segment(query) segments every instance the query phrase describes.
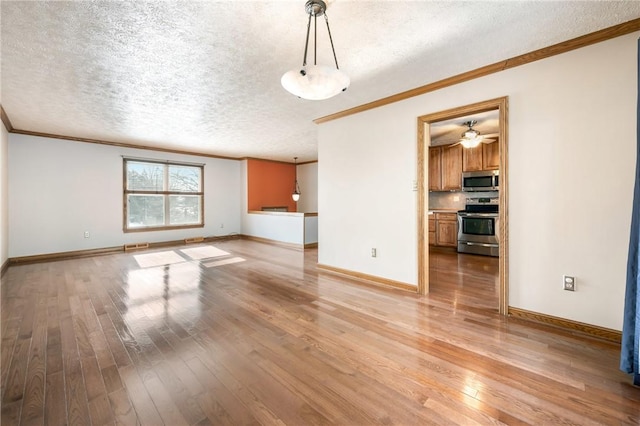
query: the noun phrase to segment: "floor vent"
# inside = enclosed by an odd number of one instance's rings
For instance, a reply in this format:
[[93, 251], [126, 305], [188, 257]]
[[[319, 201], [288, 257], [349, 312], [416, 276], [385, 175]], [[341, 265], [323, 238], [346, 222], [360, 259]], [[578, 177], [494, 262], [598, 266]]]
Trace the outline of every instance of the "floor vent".
[[191, 238], [185, 238], [184, 240], [185, 244], [198, 243], [204, 242], [204, 237], [193, 237]]
[[149, 247], [149, 243], [133, 243], [131, 244], [125, 244], [124, 247], [124, 252], [128, 251], [144, 249], [148, 249]]

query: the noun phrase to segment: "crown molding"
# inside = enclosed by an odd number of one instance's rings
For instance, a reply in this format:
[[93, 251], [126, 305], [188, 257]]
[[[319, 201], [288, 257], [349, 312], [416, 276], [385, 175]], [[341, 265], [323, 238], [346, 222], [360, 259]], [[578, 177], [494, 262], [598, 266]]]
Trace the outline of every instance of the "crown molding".
[[1, 119], [5, 126], [5, 127], [9, 133], [13, 131], [13, 127], [11, 122], [2, 105], [0, 105], [0, 115]]
[[421, 95], [495, 73], [567, 52], [601, 42], [631, 33], [640, 30], [640, 17], [633, 20], [607, 28], [556, 44], [472, 70], [403, 92], [313, 120], [314, 123], [319, 124], [334, 120]]
[[103, 140], [69, 136], [61, 135], [39, 132], [16, 129], [12, 129], [10, 133], [20, 134], [41, 137], [89, 143], [136, 149], [155, 151], [162, 152], [211, 158], [241, 161], [241, 158], [216, 155], [190, 151], [159, 147], [153, 147], [128, 143], [118, 142]]
[[308, 164], [317, 163], [318, 161], [319, 160], [314, 160], [303, 162], [298, 162], [296, 163], [287, 161], [264, 159], [253, 157], [241, 157], [243, 158], [239, 158], [239, 160], [252, 160], [268, 162], [279, 163], [283, 164], [292, 165], [297, 164], [298, 166]]

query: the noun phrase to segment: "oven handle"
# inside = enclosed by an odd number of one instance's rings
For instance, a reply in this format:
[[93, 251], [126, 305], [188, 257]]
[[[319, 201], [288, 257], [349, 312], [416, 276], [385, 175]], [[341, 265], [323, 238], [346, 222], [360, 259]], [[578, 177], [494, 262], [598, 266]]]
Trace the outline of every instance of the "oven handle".
[[459, 213], [457, 214], [461, 217], [469, 217], [473, 218], [475, 217], [482, 218], [487, 217], [491, 218], [495, 218], [499, 217], [499, 213]]
[[495, 247], [499, 247], [499, 245], [497, 244], [478, 243], [473, 242], [465, 242], [463, 243], [469, 246], [479, 246], [491, 248]]

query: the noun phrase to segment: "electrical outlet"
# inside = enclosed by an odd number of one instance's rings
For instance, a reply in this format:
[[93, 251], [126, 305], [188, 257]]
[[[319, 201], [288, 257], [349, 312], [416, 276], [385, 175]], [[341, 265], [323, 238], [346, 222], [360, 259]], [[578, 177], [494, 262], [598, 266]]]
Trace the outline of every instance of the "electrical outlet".
[[86, 239], [90, 238], [90, 234], [89, 231], [84, 231], [84, 238]]
[[220, 226], [220, 228], [224, 228], [224, 223], [221, 223]]
[[575, 277], [566, 275], [563, 275], [563, 289], [566, 291], [576, 291], [576, 281]]
[[376, 257], [377, 255], [377, 250], [376, 248], [372, 248], [371, 251], [371, 257]]

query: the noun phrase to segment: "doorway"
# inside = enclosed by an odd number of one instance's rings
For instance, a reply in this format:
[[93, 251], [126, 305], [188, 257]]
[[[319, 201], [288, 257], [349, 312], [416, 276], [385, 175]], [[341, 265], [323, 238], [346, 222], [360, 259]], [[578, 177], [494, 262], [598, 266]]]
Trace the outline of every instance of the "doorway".
[[430, 129], [431, 123], [464, 117], [473, 114], [477, 114], [493, 111], [498, 111], [499, 126], [498, 130], [500, 187], [499, 196], [499, 292], [498, 312], [503, 315], [508, 314], [508, 177], [508, 120], [508, 97], [502, 97], [418, 117], [417, 123], [418, 129], [418, 225], [418, 293], [425, 295], [429, 293], [429, 261], [428, 192]]

